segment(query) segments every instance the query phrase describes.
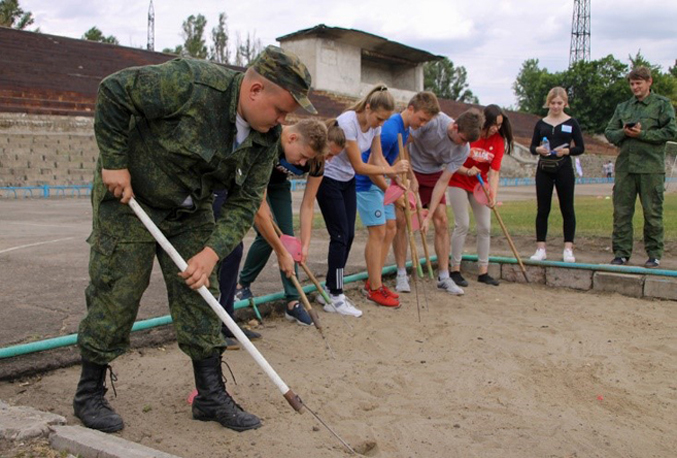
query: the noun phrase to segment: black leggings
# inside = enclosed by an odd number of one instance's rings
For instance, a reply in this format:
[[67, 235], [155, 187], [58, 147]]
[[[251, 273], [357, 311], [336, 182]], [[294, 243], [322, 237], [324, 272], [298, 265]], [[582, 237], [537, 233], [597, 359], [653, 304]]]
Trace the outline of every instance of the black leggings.
[[563, 224], [564, 242], [569, 242], [573, 243], [575, 234], [576, 225], [576, 221], [574, 209], [574, 195], [575, 177], [573, 169], [570, 163], [564, 163], [555, 173], [545, 172], [538, 168], [536, 174], [537, 213], [536, 220], [536, 230], [537, 242], [546, 242], [548, 227], [548, 218], [550, 214], [553, 190], [553, 186], [556, 188], [563, 220]]
[[347, 182], [342, 182], [324, 176], [317, 194], [317, 200], [330, 236], [330, 241], [328, 257], [328, 270], [326, 278], [326, 286], [332, 294], [337, 295], [343, 293], [343, 271], [348, 259], [355, 232], [356, 206], [355, 178]]

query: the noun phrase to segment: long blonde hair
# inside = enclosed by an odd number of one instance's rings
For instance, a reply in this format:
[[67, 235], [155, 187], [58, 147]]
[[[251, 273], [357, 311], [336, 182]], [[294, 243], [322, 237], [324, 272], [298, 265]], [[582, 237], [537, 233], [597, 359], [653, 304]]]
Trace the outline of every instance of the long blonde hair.
[[369, 104], [370, 109], [374, 111], [377, 110], [382, 109], [393, 112], [395, 107], [395, 100], [385, 84], [378, 84], [372, 88], [369, 93], [353, 105], [347, 108], [346, 111], [353, 111], [360, 113], [364, 111]]
[[542, 108], [548, 108], [551, 101], [556, 97], [560, 97], [563, 99], [565, 106], [568, 106], [568, 96], [567, 91], [562, 87], [558, 86], [552, 88], [547, 95], [545, 104]]

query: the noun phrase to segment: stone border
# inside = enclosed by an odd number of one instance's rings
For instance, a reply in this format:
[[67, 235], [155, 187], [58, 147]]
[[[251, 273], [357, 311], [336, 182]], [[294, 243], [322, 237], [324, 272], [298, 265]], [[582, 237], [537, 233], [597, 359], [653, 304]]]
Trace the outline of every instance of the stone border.
[[121, 438], [113, 434], [108, 434], [79, 426], [67, 426], [65, 418], [59, 415], [39, 411], [30, 407], [12, 406], [0, 400], [0, 439], [11, 441], [22, 441], [44, 437], [49, 439], [50, 446], [55, 450], [62, 451], [84, 458], [181, 458], [176, 456], [147, 447]]
[[[677, 301], [677, 277], [672, 277], [650, 274], [615, 272], [583, 268], [568, 268], [564, 262], [562, 266], [525, 264], [526, 271], [531, 283], [542, 284], [555, 287], [561, 287], [585, 291], [618, 293], [622, 295], [639, 298], [662, 299]], [[518, 264], [506, 264], [490, 263], [490, 269], [492, 264], [500, 265], [501, 277], [504, 281], [526, 283]], [[469, 271], [477, 268], [468, 266]], [[467, 264], [476, 264], [474, 261]]]

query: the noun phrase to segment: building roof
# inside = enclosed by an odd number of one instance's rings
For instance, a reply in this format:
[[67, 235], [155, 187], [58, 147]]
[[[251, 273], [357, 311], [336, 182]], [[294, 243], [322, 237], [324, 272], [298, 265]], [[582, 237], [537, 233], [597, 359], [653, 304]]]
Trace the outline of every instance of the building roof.
[[362, 49], [363, 53], [371, 57], [394, 61], [395, 62], [405, 62], [411, 64], [417, 64], [444, 59], [443, 56], [435, 55], [428, 52], [389, 40], [385, 38], [355, 29], [348, 29], [336, 27], [329, 27], [323, 24], [314, 27], [302, 30], [276, 38], [280, 42], [305, 38], [314, 37], [328, 39], [350, 44]]
[[2, 43], [2, 66], [0, 66], [0, 111], [9, 111], [45, 114], [92, 115], [99, 83], [105, 77], [126, 67], [161, 63], [173, 59], [174, 55], [115, 45], [0, 27], [0, 43]]
[[[177, 56], [121, 46], [0, 27], [0, 42], [2, 46], [2, 64], [0, 68], [0, 112], [16, 112], [36, 114], [83, 116], [93, 116], [99, 83], [106, 76], [127, 67], [162, 63]], [[337, 117], [356, 99], [319, 91], [312, 91], [309, 97], [321, 118]], [[539, 118], [534, 115], [516, 112], [509, 112], [515, 140], [529, 146], [534, 126]], [[450, 100], [440, 99], [441, 110], [454, 117], [472, 106], [482, 109], [480, 105], [471, 105]], [[614, 147], [585, 135], [586, 151], [601, 154], [617, 154]], [[299, 118], [308, 116], [306, 112], [300, 109], [293, 115]], [[239, 70], [243, 68], [228, 66]]]

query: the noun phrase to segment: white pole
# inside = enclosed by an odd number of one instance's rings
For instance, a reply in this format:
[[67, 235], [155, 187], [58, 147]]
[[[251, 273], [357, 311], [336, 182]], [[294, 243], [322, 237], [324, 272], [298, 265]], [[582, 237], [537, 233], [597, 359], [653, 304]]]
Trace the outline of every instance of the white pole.
[[[287, 400], [296, 410], [300, 412], [303, 406], [300, 400], [290, 389], [284, 382], [252, 343], [209, 291], [207, 287], [203, 286], [197, 290], [217, 315], [249, 353], [277, 387]], [[130, 207], [155, 239], [162, 247], [182, 272], [187, 268], [187, 264], [181, 256], [133, 197], [129, 202]]]

